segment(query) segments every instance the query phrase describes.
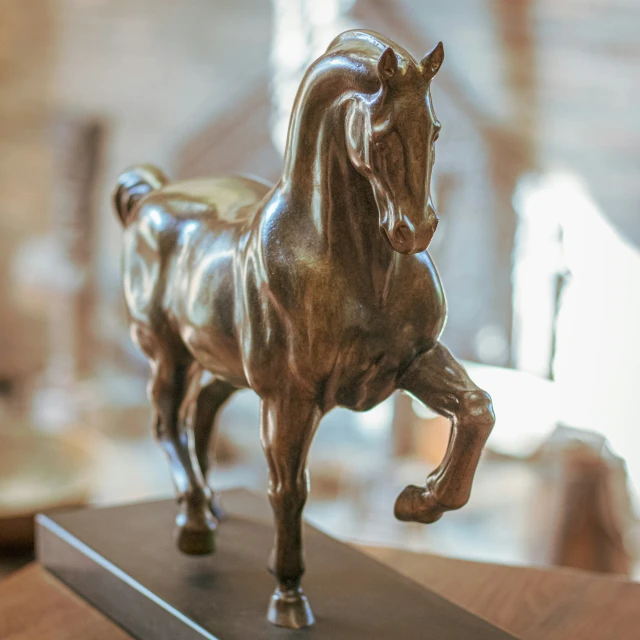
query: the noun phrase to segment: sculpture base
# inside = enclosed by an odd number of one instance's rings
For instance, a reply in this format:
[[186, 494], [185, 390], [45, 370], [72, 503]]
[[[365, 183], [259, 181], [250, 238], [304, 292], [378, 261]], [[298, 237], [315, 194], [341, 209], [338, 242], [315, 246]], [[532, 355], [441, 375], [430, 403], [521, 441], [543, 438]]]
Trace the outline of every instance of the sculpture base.
[[273, 537], [271, 514], [267, 501], [245, 490], [223, 493], [223, 504], [230, 516], [217, 529], [216, 554], [209, 556], [186, 556], [176, 549], [173, 533], [176, 507], [173, 500], [78, 510], [37, 517], [37, 555], [41, 563], [57, 577], [140, 640], [208, 639], [213, 640], [272, 640], [297, 636], [351, 640], [408, 640], [473, 638], [477, 640], [501, 640], [513, 637], [463, 609], [412, 582], [356, 550], [306, 525], [305, 538], [307, 569], [303, 584], [317, 622], [314, 626], [297, 632], [273, 626], [265, 618], [275, 583], [265, 568]]

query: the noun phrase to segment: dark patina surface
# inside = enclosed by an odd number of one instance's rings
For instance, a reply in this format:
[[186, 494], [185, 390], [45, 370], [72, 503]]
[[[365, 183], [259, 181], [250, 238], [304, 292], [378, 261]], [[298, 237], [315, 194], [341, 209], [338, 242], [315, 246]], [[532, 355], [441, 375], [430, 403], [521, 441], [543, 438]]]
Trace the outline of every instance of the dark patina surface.
[[430, 83], [445, 57], [441, 43], [419, 62], [401, 47], [378, 34], [352, 30], [339, 36], [305, 74], [293, 109], [282, 178], [273, 186], [243, 176], [172, 183], [151, 164], [133, 168], [120, 176], [114, 197], [116, 210], [124, 226], [124, 284], [132, 335], [151, 363], [150, 397], [155, 411], [156, 435], [168, 454], [180, 502], [178, 544], [183, 551], [194, 554], [213, 552], [218, 508], [206, 483], [207, 451], [217, 411], [237, 388], [252, 387], [262, 399], [261, 436], [270, 474], [270, 496], [277, 531], [269, 566], [278, 583], [267, 617], [278, 625], [293, 627], [309, 626], [314, 620], [300, 585], [303, 570], [301, 517], [307, 494], [306, 456], [321, 416], [337, 405], [365, 411], [400, 388], [452, 420], [451, 440], [445, 458], [423, 487], [410, 485], [399, 495], [395, 508], [397, 518], [428, 523], [467, 503], [479, 455], [494, 423], [491, 401], [438, 340], [446, 318], [445, 301], [438, 274], [426, 250], [438, 223], [429, 194], [439, 126], [431, 102]]

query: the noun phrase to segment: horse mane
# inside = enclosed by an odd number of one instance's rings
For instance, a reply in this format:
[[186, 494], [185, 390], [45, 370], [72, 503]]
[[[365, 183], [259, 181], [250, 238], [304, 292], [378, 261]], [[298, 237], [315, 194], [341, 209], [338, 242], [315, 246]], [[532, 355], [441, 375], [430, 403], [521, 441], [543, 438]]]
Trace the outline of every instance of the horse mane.
[[[333, 84], [331, 78], [337, 81], [334, 86], [338, 85], [345, 89], [350, 85], [351, 89], [358, 89], [365, 92], [377, 91], [379, 87], [379, 79], [377, 67], [381, 55], [388, 46], [395, 52], [398, 62], [398, 68], [402, 76], [419, 69], [419, 64], [408, 51], [384, 36], [373, 31], [361, 30], [351, 30], [338, 35], [331, 43], [324, 54], [312, 63], [302, 80], [294, 106], [294, 113], [299, 111], [303, 97], [307, 97], [321, 85]], [[344, 73], [346, 66], [352, 72], [350, 76]], [[324, 95], [330, 97], [333, 92], [323, 90]]]
[[420, 63], [404, 48], [383, 35], [373, 31], [354, 29], [342, 33], [333, 40], [328, 47], [325, 55], [345, 55], [351, 58], [356, 58], [367, 67], [367, 71], [375, 71], [381, 54], [389, 47], [396, 53], [399, 68], [403, 74], [411, 67], [418, 68]]
[[418, 70], [419, 64], [412, 55], [399, 45], [382, 35], [372, 31], [356, 29], [344, 32], [333, 40], [325, 53], [313, 62], [303, 77], [294, 102], [286, 144], [283, 175], [290, 175], [294, 152], [293, 139], [297, 140], [296, 145], [300, 145], [299, 128], [303, 120], [302, 111], [317, 110], [324, 112], [329, 108], [329, 104], [346, 92], [355, 90], [366, 93], [374, 93], [379, 89], [380, 83], [377, 67], [381, 55], [388, 46], [396, 53], [400, 75], [404, 75]]

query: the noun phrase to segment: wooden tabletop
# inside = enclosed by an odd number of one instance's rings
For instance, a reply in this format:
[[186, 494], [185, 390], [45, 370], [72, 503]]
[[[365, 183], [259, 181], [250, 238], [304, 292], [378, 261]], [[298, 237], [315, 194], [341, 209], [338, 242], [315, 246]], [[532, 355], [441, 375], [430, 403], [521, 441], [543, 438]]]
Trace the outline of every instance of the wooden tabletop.
[[433, 555], [412, 553], [395, 549], [363, 548], [369, 554], [419, 583], [429, 587], [445, 597], [523, 639], [558, 640], [628, 640], [640, 638], [640, 584], [616, 577], [562, 568], [545, 569], [516, 567], [456, 560]]
[[[523, 639], [563, 640], [577, 638], [584, 640], [599, 639], [634, 640], [640, 637], [640, 584], [608, 576], [601, 576], [572, 570], [524, 568], [470, 562], [392, 549], [368, 547], [363, 550], [380, 561], [390, 565], [400, 572]], [[35, 562], [0, 582], [0, 639], [8, 640], [130, 640], [130, 636], [77, 596]]]

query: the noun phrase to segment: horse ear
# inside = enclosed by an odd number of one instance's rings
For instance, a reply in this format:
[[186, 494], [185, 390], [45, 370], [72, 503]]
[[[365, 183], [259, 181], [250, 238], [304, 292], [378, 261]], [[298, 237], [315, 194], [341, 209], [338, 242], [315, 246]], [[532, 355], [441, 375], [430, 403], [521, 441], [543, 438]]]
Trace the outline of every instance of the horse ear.
[[385, 84], [394, 76], [398, 68], [398, 61], [395, 53], [391, 47], [387, 47], [380, 56], [377, 66], [378, 74], [382, 83]]
[[442, 42], [439, 42], [434, 49], [423, 58], [421, 62], [421, 67], [423, 75], [429, 80], [434, 77], [442, 65], [444, 58], [444, 48]]

